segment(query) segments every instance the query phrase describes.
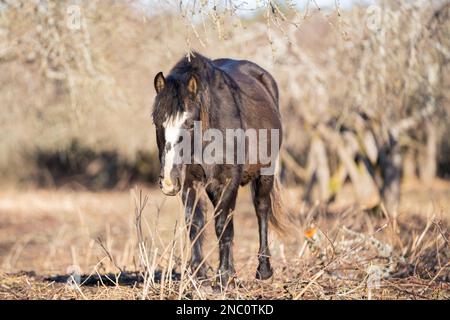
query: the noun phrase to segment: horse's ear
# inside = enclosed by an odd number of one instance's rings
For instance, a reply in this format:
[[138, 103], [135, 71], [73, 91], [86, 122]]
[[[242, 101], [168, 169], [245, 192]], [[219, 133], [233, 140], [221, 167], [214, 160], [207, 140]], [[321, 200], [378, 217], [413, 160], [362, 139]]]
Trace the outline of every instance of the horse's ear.
[[159, 72], [155, 77], [154, 82], [154, 86], [157, 93], [159, 93], [164, 89], [166, 82], [166, 81], [162, 72]]
[[196, 77], [193, 75], [191, 75], [188, 82], [187, 88], [188, 90], [191, 94], [196, 95], [198, 90], [198, 85]]

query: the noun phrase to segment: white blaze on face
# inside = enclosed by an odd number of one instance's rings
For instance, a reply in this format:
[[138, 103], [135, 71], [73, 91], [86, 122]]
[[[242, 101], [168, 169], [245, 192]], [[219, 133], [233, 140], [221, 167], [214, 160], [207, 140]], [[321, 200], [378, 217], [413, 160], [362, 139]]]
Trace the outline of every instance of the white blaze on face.
[[165, 138], [166, 146], [170, 146], [166, 151], [164, 160], [164, 177], [163, 186], [170, 188], [173, 186], [170, 175], [174, 164], [176, 154], [176, 150], [175, 146], [179, 141], [182, 131], [182, 127], [188, 116], [186, 112], [182, 112], [184, 113], [179, 113], [172, 117], [168, 119], [164, 122], [165, 132]]

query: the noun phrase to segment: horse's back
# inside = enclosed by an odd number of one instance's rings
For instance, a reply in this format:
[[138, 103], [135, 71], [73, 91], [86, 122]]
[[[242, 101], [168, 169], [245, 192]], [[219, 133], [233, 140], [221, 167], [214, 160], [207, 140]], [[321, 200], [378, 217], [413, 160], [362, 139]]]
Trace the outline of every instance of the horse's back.
[[[278, 88], [275, 80], [268, 71], [267, 71], [253, 62], [246, 60], [238, 60], [223, 58], [225, 59], [217, 59], [212, 62], [216, 67], [225, 72], [235, 81], [242, 91], [254, 96], [252, 97], [256, 100], [260, 100], [265, 98], [269, 99], [273, 102], [273, 106], [278, 110], [278, 103], [279, 97]], [[264, 97], [265, 93], [269, 95], [269, 97]], [[263, 93], [262, 91], [256, 89], [263, 89]]]

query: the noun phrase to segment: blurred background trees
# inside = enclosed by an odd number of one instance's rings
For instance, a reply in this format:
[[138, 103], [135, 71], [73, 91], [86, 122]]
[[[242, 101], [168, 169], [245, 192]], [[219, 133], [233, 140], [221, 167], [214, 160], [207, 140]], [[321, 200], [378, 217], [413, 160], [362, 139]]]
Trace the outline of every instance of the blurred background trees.
[[[281, 94], [281, 107], [286, 128], [282, 161], [284, 182], [290, 186], [301, 185], [304, 199], [308, 202], [330, 203], [340, 197], [347, 197], [344, 186], [352, 186], [351, 199], [370, 209], [384, 202], [387, 212], [395, 213], [400, 195], [401, 178], [418, 180], [426, 186], [438, 175], [446, 178], [450, 172], [449, 111], [450, 4], [446, 1], [375, 1], [370, 5], [356, 5], [319, 10], [314, 1], [263, 1], [248, 5], [235, 1], [29, 1], [0, 0], [0, 7], [0, 150], [0, 173], [5, 181], [56, 185], [73, 180], [94, 187], [126, 187], [131, 180], [140, 179], [151, 182], [159, 170], [150, 112], [153, 96], [152, 80], [157, 71], [167, 71], [179, 58], [195, 49], [212, 58], [231, 57], [255, 61], [273, 73], [278, 81]], [[71, 179], [62, 179], [63, 172]]]

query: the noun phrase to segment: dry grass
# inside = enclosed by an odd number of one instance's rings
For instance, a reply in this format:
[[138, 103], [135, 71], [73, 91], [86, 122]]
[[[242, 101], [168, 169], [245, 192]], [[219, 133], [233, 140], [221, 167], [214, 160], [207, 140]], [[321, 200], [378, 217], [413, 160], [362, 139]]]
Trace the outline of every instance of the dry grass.
[[[403, 200], [398, 223], [399, 233], [394, 232], [391, 219], [352, 208], [341, 201], [334, 207], [305, 208], [298, 199], [299, 191], [293, 189], [285, 191], [299, 222], [298, 237], [284, 242], [272, 236], [271, 245], [275, 274], [273, 279], [263, 282], [254, 279], [258, 239], [256, 219], [247, 189], [242, 189], [237, 209], [234, 248], [238, 277], [235, 287], [221, 293], [213, 292], [210, 286], [193, 280], [187, 270], [188, 247], [179, 199], [162, 197], [159, 190], [145, 189], [141, 198], [135, 189], [130, 194], [121, 192], [92, 193], [56, 190], [2, 191], [0, 198], [0, 298], [11, 299], [242, 299], [450, 299], [449, 202], [449, 184], [437, 181], [428, 195], [424, 194], [417, 184], [403, 186]], [[205, 246], [211, 277], [217, 261], [215, 236], [210, 223], [207, 227], [207, 239]], [[77, 285], [67, 283], [70, 274], [76, 275], [75, 271], [85, 275]], [[379, 267], [381, 277], [378, 284], [368, 271], [373, 267]], [[141, 228], [137, 228], [136, 217], [141, 215]], [[148, 202], [144, 207], [144, 194], [149, 195]]]

